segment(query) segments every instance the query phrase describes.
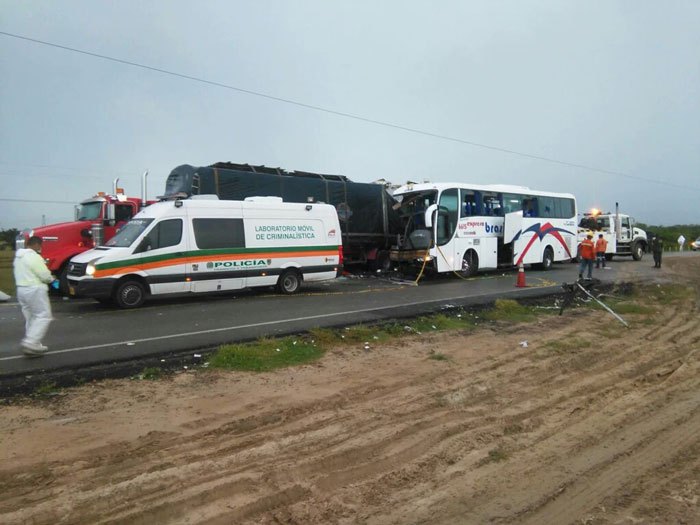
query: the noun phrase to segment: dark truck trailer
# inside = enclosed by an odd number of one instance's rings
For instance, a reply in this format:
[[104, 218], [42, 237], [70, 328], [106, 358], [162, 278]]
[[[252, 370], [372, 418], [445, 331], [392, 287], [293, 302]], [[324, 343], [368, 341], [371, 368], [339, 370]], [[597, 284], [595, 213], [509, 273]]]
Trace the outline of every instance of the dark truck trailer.
[[401, 219], [394, 206], [397, 202], [381, 184], [351, 182], [346, 176], [294, 171], [290, 172], [279, 168], [220, 162], [210, 166], [202, 167], [183, 165], [176, 167], [167, 178], [164, 198], [179, 194], [192, 195], [215, 194], [222, 200], [243, 200], [248, 197], [259, 196], [279, 196], [286, 202], [321, 202], [331, 204], [336, 208], [341, 226], [344, 258], [345, 264], [366, 264], [374, 269], [388, 269], [390, 262], [388, 254], [402, 228]]

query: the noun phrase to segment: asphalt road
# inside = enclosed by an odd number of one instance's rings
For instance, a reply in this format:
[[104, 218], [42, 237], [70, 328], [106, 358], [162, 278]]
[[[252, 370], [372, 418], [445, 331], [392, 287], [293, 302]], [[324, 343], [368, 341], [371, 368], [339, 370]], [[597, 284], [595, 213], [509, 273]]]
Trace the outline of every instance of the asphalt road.
[[[301, 294], [285, 297], [270, 291], [247, 291], [220, 295], [198, 296], [167, 300], [155, 300], [136, 310], [120, 310], [102, 306], [93, 301], [52, 298], [54, 319], [44, 343], [50, 348], [48, 354], [39, 358], [27, 358], [21, 353], [19, 342], [23, 335], [23, 319], [17, 303], [0, 303], [0, 378], [105, 363], [178, 352], [210, 349], [224, 343], [299, 332], [312, 328], [364, 323], [431, 312], [447, 307], [486, 303], [500, 297], [528, 297], [548, 295], [561, 290], [561, 283], [576, 280], [577, 265], [558, 264], [549, 272], [526, 271], [527, 288], [515, 288], [516, 271], [487, 273], [465, 281], [453, 275], [422, 279], [418, 286], [375, 277], [343, 278], [327, 283], [303, 286]], [[655, 275], [648, 255], [640, 262], [624, 259], [612, 261], [609, 270], [596, 272], [595, 277], [605, 281], [637, 279]]]

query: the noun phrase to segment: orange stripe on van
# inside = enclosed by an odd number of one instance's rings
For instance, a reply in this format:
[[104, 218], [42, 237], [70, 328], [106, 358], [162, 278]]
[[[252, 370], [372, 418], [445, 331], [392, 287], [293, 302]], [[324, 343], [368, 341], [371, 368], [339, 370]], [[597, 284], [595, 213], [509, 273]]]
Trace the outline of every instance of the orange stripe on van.
[[189, 257], [176, 257], [169, 259], [125, 267], [101, 270], [97, 269], [92, 277], [96, 278], [100, 278], [129, 273], [133, 273], [183, 264], [252, 259], [276, 259], [303, 258], [323, 256], [338, 256], [338, 250], [320, 250], [318, 251], [305, 251], [295, 252], [293, 251], [281, 253], [277, 252], [257, 252], [253, 255], [249, 254], [234, 254], [208, 255]]

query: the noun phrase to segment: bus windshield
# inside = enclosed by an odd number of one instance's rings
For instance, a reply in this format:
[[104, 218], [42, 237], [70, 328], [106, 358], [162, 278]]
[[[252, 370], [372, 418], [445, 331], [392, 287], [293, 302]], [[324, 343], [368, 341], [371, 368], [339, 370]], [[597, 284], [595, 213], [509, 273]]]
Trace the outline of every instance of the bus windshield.
[[399, 209], [399, 213], [404, 220], [407, 226], [411, 231], [425, 228], [425, 211], [430, 206], [437, 202], [437, 190], [431, 190], [412, 193], [403, 193], [401, 201], [401, 206]]
[[121, 229], [116, 235], [106, 242], [105, 246], [112, 247], [129, 247], [145, 230], [152, 221], [153, 223], [153, 219], [132, 219], [125, 225]]
[[101, 218], [102, 204], [101, 200], [96, 202], [92, 202], [82, 203], [79, 210], [78, 217], [78, 221], [87, 220], [93, 220]]

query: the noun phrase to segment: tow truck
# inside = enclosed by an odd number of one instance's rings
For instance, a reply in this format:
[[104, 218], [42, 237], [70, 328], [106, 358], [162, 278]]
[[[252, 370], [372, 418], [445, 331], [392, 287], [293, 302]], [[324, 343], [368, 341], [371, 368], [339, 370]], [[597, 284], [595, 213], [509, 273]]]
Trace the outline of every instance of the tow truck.
[[615, 204], [615, 213], [603, 213], [599, 210], [594, 208], [589, 213], [584, 213], [578, 227], [578, 243], [583, 240], [589, 232], [593, 232], [594, 242], [598, 239], [599, 234], [603, 234], [603, 238], [607, 241], [606, 260], [610, 261], [615, 256], [630, 256], [637, 261], [641, 260], [648, 247], [648, 239], [645, 231], [636, 227], [636, 222], [634, 218], [628, 215], [619, 213], [619, 203]]

